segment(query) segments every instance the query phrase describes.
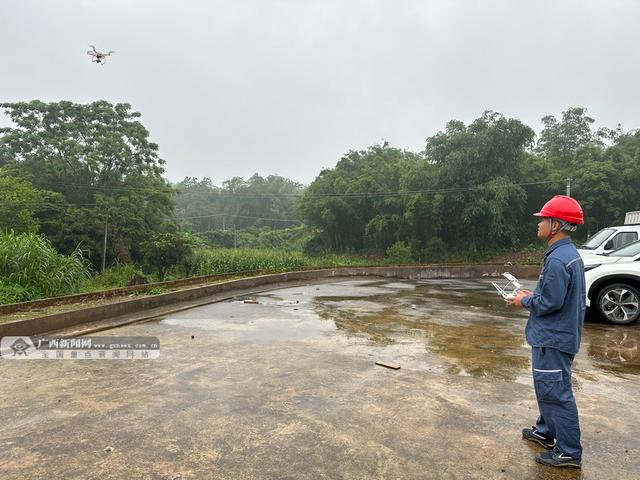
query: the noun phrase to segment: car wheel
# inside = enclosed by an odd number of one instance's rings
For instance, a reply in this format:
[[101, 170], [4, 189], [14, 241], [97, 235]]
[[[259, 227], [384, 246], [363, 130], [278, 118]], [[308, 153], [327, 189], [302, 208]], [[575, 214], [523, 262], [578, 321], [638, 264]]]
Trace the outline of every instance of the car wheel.
[[597, 309], [602, 318], [614, 324], [628, 324], [637, 320], [640, 316], [640, 294], [636, 288], [630, 285], [622, 283], [618, 283], [605, 286], [597, 295]]

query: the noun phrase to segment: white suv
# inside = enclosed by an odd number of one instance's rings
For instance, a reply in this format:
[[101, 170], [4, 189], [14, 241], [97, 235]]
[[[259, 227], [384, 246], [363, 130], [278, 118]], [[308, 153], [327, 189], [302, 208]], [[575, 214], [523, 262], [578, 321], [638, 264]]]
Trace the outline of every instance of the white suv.
[[601, 230], [589, 238], [585, 244], [577, 251], [583, 256], [590, 254], [604, 254], [620, 248], [632, 242], [640, 240], [640, 225], [624, 225], [622, 226], [608, 227]]
[[586, 271], [604, 264], [621, 263], [640, 261], [640, 241], [636, 241], [612, 252], [599, 255], [595, 254], [583, 254], [582, 256]]
[[601, 317], [605, 320], [615, 324], [628, 324], [634, 322], [640, 317], [640, 259], [632, 262], [601, 265], [586, 271], [587, 306], [593, 309]]

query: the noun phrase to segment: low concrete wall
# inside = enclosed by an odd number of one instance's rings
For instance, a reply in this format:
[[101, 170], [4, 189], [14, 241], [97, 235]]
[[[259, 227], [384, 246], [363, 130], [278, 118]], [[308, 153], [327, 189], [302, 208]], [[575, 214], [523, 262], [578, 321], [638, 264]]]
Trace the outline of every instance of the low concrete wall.
[[0, 337], [11, 335], [35, 335], [83, 324], [159, 307], [206, 297], [224, 292], [261, 287], [266, 285], [296, 281], [307, 281], [335, 277], [372, 276], [392, 278], [409, 279], [464, 278], [497, 277], [507, 268], [519, 278], [537, 278], [540, 266], [467, 265], [439, 265], [425, 266], [416, 266], [346, 267], [343, 268], [299, 271], [260, 276], [203, 286], [147, 297], [131, 299], [106, 305], [74, 310], [25, 320], [19, 320], [0, 324]]
[[242, 275], [258, 275], [262, 272], [252, 271], [245, 271], [195, 277], [191, 277], [177, 280], [158, 282], [118, 288], [114, 288], [107, 290], [44, 298], [40, 299], [17, 303], [0, 305], [0, 316], [22, 311], [28, 311], [31, 309], [40, 309], [52, 306], [65, 305], [86, 301], [106, 299], [133, 294], [140, 294], [152, 289], [163, 288], [169, 289], [179, 287], [209, 283], [231, 277]]

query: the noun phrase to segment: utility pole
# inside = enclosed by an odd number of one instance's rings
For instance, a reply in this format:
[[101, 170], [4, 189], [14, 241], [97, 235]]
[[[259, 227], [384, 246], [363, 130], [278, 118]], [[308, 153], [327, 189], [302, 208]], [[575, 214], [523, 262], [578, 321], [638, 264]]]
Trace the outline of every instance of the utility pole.
[[571, 184], [572, 178], [568, 177], [567, 179], [566, 177], [566, 195], [569, 196], [570, 196], [571, 192]]
[[234, 249], [238, 248], [237, 247], [237, 236], [235, 220], [236, 221], [238, 217], [238, 204], [237, 199], [235, 196], [235, 186], [232, 191], [233, 193], [234, 217], [233, 216], [234, 221], [233, 225], [234, 235]]
[[106, 260], [107, 239], [108, 219], [108, 211], [107, 209], [105, 220], [104, 235], [103, 245], [102, 266], [101, 271], [103, 274], [105, 270]]

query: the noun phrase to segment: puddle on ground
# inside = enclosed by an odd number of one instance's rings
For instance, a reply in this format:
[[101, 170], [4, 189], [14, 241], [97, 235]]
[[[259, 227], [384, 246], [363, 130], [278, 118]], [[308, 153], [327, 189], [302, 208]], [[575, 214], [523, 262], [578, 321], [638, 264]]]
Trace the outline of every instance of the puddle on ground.
[[302, 301], [279, 296], [270, 295], [268, 296], [251, 296], [259, 300], [259, 304], [248, 304], [241, 300], [237, 300], [217, 303], [183, 312], [171, 318], [166, 318], [161, 321], [169, 325], [177, 325], [182, 327], [203, 329], [219, 333], [223, 341], [269, 342], [283, 340], [297, 341], [335, 331], [335, 326], [325, 322], [320, 322], [315, 314]]
[[[341, 281], [281, 289], [252, 296], [259, 304], [245, 304], [242, 297], [183, 312], [173, 318], [162, 320], [172, 325], [200, 328], [214, 332], [221, 340], [242, 342], [303, 341], [335, 348], [350, 349], [354, 354], [403, 359], [403, 364], [460, 375], [530, 383], [529, 364], [530, 352], [524, 338], [526, 312], [507, 306], [494, 290], [489, 280], [429, 280], [406, 282], [367, 279]], [[604, 371], [617, 375], [640, 374], [640, 357], [638, 353], [640, 328], [586, 324], [581, 355], [576, 365], [576, 375], [580, 380], [597, 381], [594, 371]], [[534, 288], [534, 282], [523, 282], [526, 288]]]
[[627, 326], [621, 326], [592, 324], [585, 327], [583, 334], [583, 345], [594, 365], [617, 376], [634, 375], [640, 375], [640, 325], [636, 324]]
[[[419, 285], [412, 291], [404, 290], [370, 296], [365, 301], [350, 296], [334, 297], [320, 296], [313, 299], [313, 307], [320, 317], [334, 322], [338, 329], [348, 335], [363, 336], [376, 345], [388, 345], [398, 342], [403, 343], [409, 340], [423, 344], [425, 351], [441, 355], [452, 361], [446, 371], [454, 374], [515, 380], [522, 369], [528, 369], [528, 353], [523, 343], [522, 322], [514, 323], [511, 317], [492, 316], [491, 320], [487, 320], [487, 311], [480, 306], [475, 309], [459, 308], [460, 302], [451, 303], [451, 298], [441, 293], [439, 297], [423, 295], [424, 285]], [[504, 307], [484, 299], [497, 311]], [[487, 290], [484, 285], [476, 285], [477, 289]], [[484, 304], [473, 299], [468, 302]], [[429, 286], [428, 290], [434, 290], [433, 286]]]

